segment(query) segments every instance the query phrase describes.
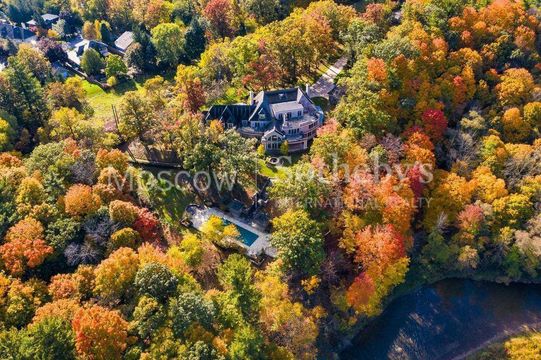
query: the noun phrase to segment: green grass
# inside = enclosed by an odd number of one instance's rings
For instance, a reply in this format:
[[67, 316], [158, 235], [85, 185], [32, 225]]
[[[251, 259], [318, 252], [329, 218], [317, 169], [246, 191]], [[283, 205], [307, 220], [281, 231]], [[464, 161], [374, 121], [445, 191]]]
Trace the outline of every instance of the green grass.
[[[146, 80], [155, 76], [156, 75], [143, 75], [135, 78], [123, 81], [114, 88], [109, 90], [104, 90], [97, 85], [91, 83], [84, 79], [82, 79], [83, 83], [83, 88], [86, 93], [86, 98], [91, 106], [95, 111], [94, 115], [100, 119], [108, 119], [112, 117], [112, 105], [118, 105], [120, 99], [126, 92], [140, 89]], [[169, 81], [173, 79], [175, 73], [169, 73], [162, 75], [165, 79]]]
[[259, 173], [264, 176], [274, 179], [278, 178], [283, 180], [287, 176], [288, 172], [288, 168], [295, 164], [299, 161], [303, 154], [296, 153], [298, 154], [291, 154], [291, 163], [289, 164], [279, 165], [275, 166], [267, 164], [265, 160], [261, 159], [259, 161]]

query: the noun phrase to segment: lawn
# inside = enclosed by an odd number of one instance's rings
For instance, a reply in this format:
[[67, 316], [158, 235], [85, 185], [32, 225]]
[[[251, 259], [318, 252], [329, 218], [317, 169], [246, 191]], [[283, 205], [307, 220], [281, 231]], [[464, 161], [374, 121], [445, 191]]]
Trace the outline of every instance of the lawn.
[[[114, 89], [108, 90], [104, 90], [98, 86], [87, 81], [88, 80], [82, 79], [83, 87], [86, 93], [86, 97], [90, 105], [95, 110], [95, 116], [98, 118], [107, 120], [112, 117], [112, 105], [118, 105], [120, 99], [124, 93], [140, 89], [143, 85], [145, 81], [154, 76], [155, 75], [144, 75], [119, 83]], [[171, 80], [174, 74], [165, 74], [167, 75], [161, 75], [167, 80]]]
[[261, 159], [259, 161], [259, 173], [264, 176], [268, 177], [272, 179], [277, 179], [275, 178], [283, 179], [287, 176], [288, 168], [295, 164], [299, 161], [303, 154], [297, 154], [291, 154], [291, 162], [283, 165], [278, 165], [276, 166], [267, 164], [265, 160]]

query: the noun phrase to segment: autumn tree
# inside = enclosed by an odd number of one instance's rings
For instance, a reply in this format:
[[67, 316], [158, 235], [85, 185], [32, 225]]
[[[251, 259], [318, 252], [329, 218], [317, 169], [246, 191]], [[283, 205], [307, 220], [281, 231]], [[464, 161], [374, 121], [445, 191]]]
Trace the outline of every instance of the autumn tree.
[[233, 25], [232, 11], [233, 11], [231, 3], [229, 0], [211, 0], [206, 5], [202, 13], [209, 23], [213, 34], [215, 38], [232, 37], [235, 31]]
[[5, 266], [12, 275], [22, 275], [27, 268], [33, 268], [38, 266], [53, 252], [53, 248], [47, 245], [44, 239], [44, 229], [42, 224], [33, 218], [27, 217], [16, 224], [9, 229], [5, 236], [5, 243], [0, 246], [0, 254]]
[[65, 207], [65, 211], [70, 215], [79, 217], [88, 215], [93, 213], [97, 211], [101, 204], [100, 198], [92, 192], [92, 188], [86, 185], [77, 184], [70, 187], [64, 198]]
[[114, 252], [97, 266], [95, 270], [95, 293], [101, 296], [112, 299], [119, 299], [127, 293], [132, 287], [137, 273], [139, 262], [137, 254], [131, 248], [120, 248]]
[[78, 355], [98, 360], [115, 359], [121, 359], [123, 351], [127, 348], [127, 333], [128, 323], [116, 311], [112, 311], [98, 305], [94, 305], [88, 308], [81, 308], [76, 312], [72, 323], [75, 334], [75, 344]]
[[199, 109], [199, 108], [205, 104], [205, 94], [202, 83], [196, 72], [197, 70], [192, 66], [179, 65], [177, 69], [175, 80], [179, 94], [179, 99], [186, 110], [192, 113], [196, 113]]
[[120, 133], [129, 140], [137, 139], [143, 140], [146, 132], [150, 130], [153, 125], [154, 121], [152, 110], [148, 101], [140, 93], [133, 91], [125, 93], [119, 105], [120, 110], [119, 127]]

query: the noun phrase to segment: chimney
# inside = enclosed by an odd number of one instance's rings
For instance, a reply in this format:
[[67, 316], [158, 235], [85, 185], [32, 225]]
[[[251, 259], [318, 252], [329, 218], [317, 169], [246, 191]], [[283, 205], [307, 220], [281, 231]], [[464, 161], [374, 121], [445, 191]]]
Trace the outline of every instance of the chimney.
[[310, 96], [310, 86], [309, 84], [305, 84], [305, 93], [306, 93], [309, 98]]
[[254, 103], [254, 93], [255, 92], [251, 91], [249, 93], [249, 105], [253, 105]]

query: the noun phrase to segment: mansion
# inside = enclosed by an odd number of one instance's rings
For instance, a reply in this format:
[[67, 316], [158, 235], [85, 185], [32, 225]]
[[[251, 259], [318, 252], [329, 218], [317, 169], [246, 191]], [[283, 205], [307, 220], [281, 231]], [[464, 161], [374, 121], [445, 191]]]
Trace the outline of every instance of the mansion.
[[262, 91], [255, 96], [251, 92], [248, 104], [213, 105], [205, 114], [205, 121], [217, 120], [221, 121], [226, 129], [234, 128], [243, 136], [257, 138], [269, 153], [275, 153], [279, 151], [281, 144], [287, 141], [289, 152], [296, 152], [306, 150], [310, 142], [316, 135], [317, 129], [322, 125], [324, 117], [323, 112], [319, 106], [315, 105], [307, 93], [300, 88], [282, 90]]

